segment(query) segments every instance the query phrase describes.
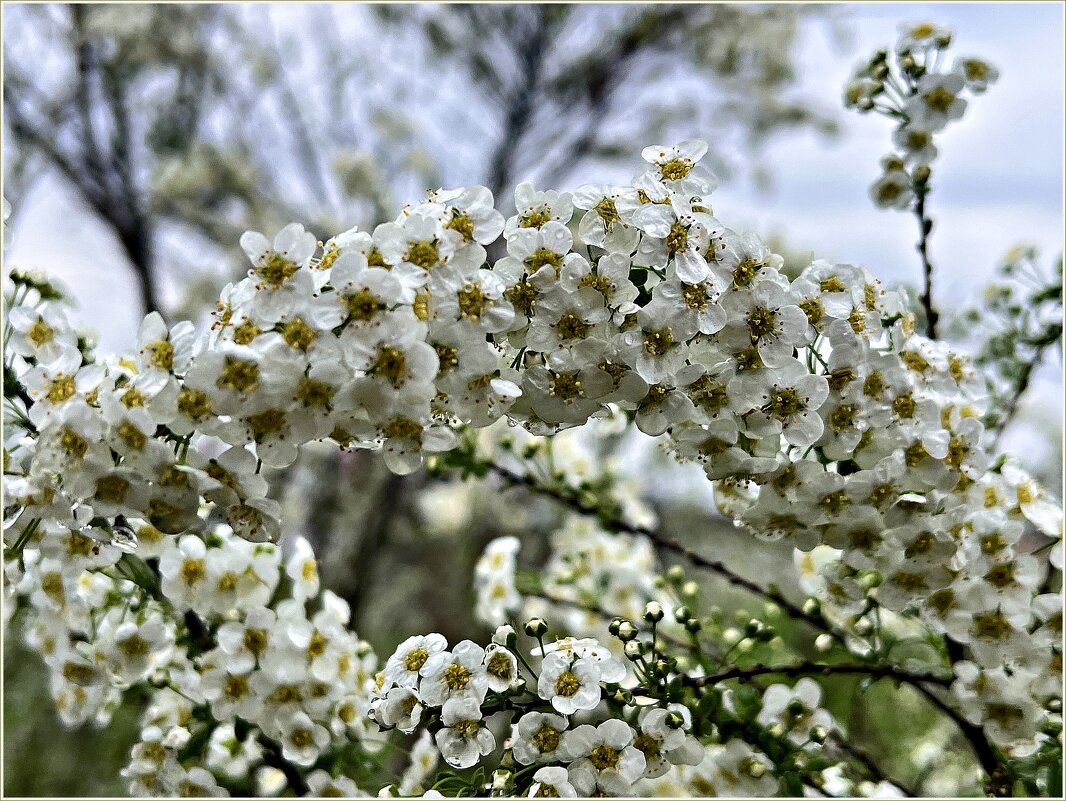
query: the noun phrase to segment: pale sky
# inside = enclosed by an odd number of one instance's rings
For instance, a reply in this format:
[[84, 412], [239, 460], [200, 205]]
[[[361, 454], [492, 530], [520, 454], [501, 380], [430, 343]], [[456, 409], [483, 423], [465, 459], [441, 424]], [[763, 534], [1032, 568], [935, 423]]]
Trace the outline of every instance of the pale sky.
[[[1063, 248], [1063, 6], [1059, 3], [860, 3], [840, 8], [852, 36], [843, 51], [819, 26], [805, 28], [798, 63], [802, 93], [818, 99], [823, 108], [839, 108], [842, 86], [856, 64], [877, 48], [893, 44], [899, 22], [927, 19], [948, 25], [955, 31], [954, 55], [980, 55], [998, 66], [1002, 77], [986, 94], [972, 99], [964, 118], [939, 137], [930, 210], [937, 223], [929, 250], [936, 272], [935, 295], [943, 308], [975, 301], [1005, 251], [1019, 243], [1036, 243], [1049, 265]], [[911, 214], [874, 209], [866, 191], [879, 174], [878, 159], [890, 149], [891, 124], [883, 117], [841, 112], [842, 135], [832, 141], [810, 134], [790, 134], [774, 139], [764, 156], [775, 184], [769, 193], [759, 193], [744, 179], [721, 185], [712, 198], [716, 215], [732, 227], [782, 234], [790, 247], [819, 257], [864, 264], [889, 283], [919, 280], [919, 263], [913, 249], [918, 225]], [[4, 265], [41, 267], [61, 280], [81, 303], [80, 320], [98, 330], [101, 349], [118, 351], [132, 344], [141, 314], [130, 275], [117, 248], [101, 235], [101, 226], [54, 182], [43, 182], [13, 214], [14, 245]], [[1062, 372], [1059, 364], [1043, 369], [1033, 397], [1045, 430], [1062, 430]], [[1025, 440], [1017, 446], [1047, 448], [1047, 442]]]

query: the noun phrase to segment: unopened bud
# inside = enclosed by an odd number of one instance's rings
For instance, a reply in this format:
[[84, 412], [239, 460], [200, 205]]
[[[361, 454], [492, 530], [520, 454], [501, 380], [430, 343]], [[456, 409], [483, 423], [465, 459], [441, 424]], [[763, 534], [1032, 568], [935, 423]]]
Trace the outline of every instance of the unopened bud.
[[511, 772], [506, 770], [497, 770], [493, 772], [492, 783], [492, 789], [495, 791], [505, 791], [507, 788], [511, 778]]
[[638, 660], [642, 655], [644, 651], [643, 644], [638, 640], [633, 639], [625, 643], [624, 651], [627, 658], [633, 661]]
[[681, 606], [674, 610], [674, 618], [678, 623], [683, 624], [691, 618], [691, 613], [687, 606]]
[[498, 627], [492, 637], [492, 642], [513, 649], [517, 642], [517, 636], [513, 627], [507, 623]]
[[542, 618], [534, 617], [527, 621], [523, 629], [527, 635], [533, 637], [541, 637], [548, 631], [548, 625]]
[[685, 630], [691, 634], [697, 634], [702, 628], [702, 624], [700, 620], [696, 618], [691, 618], [685, 622]]
[[664, 616], [664, 612], [661, 604], [656, 601], [651, 601], [646, 605], [643, 617], [648, 622], [656, 623], [662, 620]]
[[810, 739], [812, 742], [820, 744], [824, 742], [828, 736], [828, 730], [824, 727], [819, 725], [812, 728], [810, 732]]
[[820, 615], [821, 611], [821, 605], [819, 599], [812, 597], [806, 599], [803, 605], [803, 610], [805, 614], [814, 616], [816, 615]]
[[699, 586], [697, 582], [689, 580], [682, 586], [681, 591], [682, 596], [688, 598], [695, 598], [699, 593]]
[[637, 636], [638, 630], [635, 624], [628, 620], [622, 620], [619, 626], [617, 636], [624, 642], [631, 642]]
[[816, 637], [814, 643], [816, 649], [823, 653], [828, 651], [832, 648], [833, 642], [831, 635], [823, 633]]
[[685, 579], [685, 572], [683, 567], [679, 565], [673, 565], [666, 572], [666, 579], [672, 583], [679, 583]]

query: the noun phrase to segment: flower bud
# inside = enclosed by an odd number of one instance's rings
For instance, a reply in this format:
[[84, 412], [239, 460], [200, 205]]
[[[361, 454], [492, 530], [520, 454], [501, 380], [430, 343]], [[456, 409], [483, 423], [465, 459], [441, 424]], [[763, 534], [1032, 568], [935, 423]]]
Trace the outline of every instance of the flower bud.
[[703, 625], [699, 619], [695, 618], [691, 618], [684, 623], [686, 631], [692, 634], [696, 634], [701, 630]]
[[625, 643], [624, 651], [627, 658], [633, 661], [637, 660], [643, 655], [644, 649], [644, 645], [638, 640], [634, 639]]
[[523, 629], [527, 635], [533, 637], [541, 637], [548, 631], [548, 624], [541, 618], [535, 617], [527, 621]]
[[506, 791], [512, 775], [510, 771], [504, 770], [494, 770], [492, 778], [492, 790], [501, 792]]
[[924, 184], [928, 182], [931, 176], [931, 170], [928, 165], [920, 165], [914, 169], [913, 174], [914, 180], [921, 184]]
[[833, 638], [828, 634], [823, 633], [817, 636], [814, 643], [817, 650], [821, 652], [827, 652], [832, 648], [833, 642]]
[[516, 646], [517, 640], [517, 636], [513, 627], [507, 623], [498, 627], [492, 637], [492, 642], [512, 649]]
[[662, 620], [664, 616], [664, 612], [661, 604], [656, 601], [651, 601], [646, 605], [643, 616], [645, 621], [653, 623], [656, 623]]
[[622, 620], [619, 626], [617, 635], [623, 642], [627, 642], [634, 640], [638, 632], [638, 630], [633, 622], [626, 620]]
[[824, 742], [828, 736], [828, 732], [825, 727], [819, 725], [812, 728], [809, 735], [811, 741], [820, 744]]
[[697, 582], [689, 580], [682, 586], [681, 591], [682, 596], [686, 598], [695, 598], [699, 593], [699, 586]]
[[691, 613], [687, 606], [680, 606], [674, 610], [674, 618], [678, 623], [683, 624], [687, 622], [691, 617]]
[[802, 607], [805, 614], [813, 616], [819, 616], [821, 613], [821, 608], [820, 601], [816, 598], [812, 597], [808, 597]]
[[667, 570], [665, 575], [668, 581], [672, 583], [681, 583], [685, 578], [685, 572], [683, 567], [679, 565], [674, 565]]

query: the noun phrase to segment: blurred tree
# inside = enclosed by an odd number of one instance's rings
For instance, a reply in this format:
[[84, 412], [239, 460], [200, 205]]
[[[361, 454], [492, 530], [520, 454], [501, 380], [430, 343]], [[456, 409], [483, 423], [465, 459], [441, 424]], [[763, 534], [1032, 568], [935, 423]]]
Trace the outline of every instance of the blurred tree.
[[378, 5], [367, 8], [314, 7], [130, 5], [23, 6], [5, 11], [6, 120], [15, 147], [8, 160], [8, 195], [19, 196], [45, 171], [57, 172], [118, 238], [136, 276], [145, 308], [162, 309], [161, 282], [178, 276], [185, 296], [180, 312], [197, 312], [210, 298], [197, 291], [188, 250], [167, 252], [167, 232], [175, 227], [202, 235], [206, 258], [222, 261], [243, 229], [272, 229], [297, 218], [322, 234], [394, 216], [397, 197], [410, 196], [431, 185], [484, 183], [496, 192], [522, 178], [566, 183], [590, 160], [617, 165], [629, 142], [698, 134], [715, 142], [715, 167], [725, 172], [780, 130], [801, 125], [831, 133], [835, 124], [806, 98], [789, 98], [799, 22], [825, 10], [783, 5], [574, 6], [566, 5]]
[[483, 181], [494, 193], [531, 174], [547, 184], [567, 180], [586, 160], [613, 161], [629, 151], [631, 141], [654, 141], [672, 133], [683, 137], [697, 130], [713, 144], [711, 157], [717, 170], [727, 173], [732, 166], [730, 144], [750, 155], [771, 134], [792, 126], [812, 126], [827, 134], [836, 130], [832, 120], [807, 99], [787, 97], [796, 77], [793, 66], [798, 26], [803, 17], [825, 16], [825, 9], [813, 7], [720, 4], [601, 6], [516, 4], [492, 5], [374, 6], [378, 17], [393, 25], [409, 27], [413, 16], [429, 44], [434, 60], [456, 63], [481, 103], [489, 109]]

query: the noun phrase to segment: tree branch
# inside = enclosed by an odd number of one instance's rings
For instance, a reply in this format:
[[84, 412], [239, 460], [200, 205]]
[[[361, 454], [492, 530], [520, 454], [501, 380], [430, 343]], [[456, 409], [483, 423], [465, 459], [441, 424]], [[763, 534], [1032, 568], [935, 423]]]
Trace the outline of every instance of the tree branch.
[[918, 219], [920, 232], [917, 248], [923, 266], [924, 287], [921, 297], [921, 301], [926, 317], [926, 336], [930, 339], [937, 339], [936, 328], [939, 319], [939, 315], [934, 305], [932, 295], [932, 276], [933, 268], [928, 257], [928, 238], [933, 226], [933, 221], [926, 216], [926, 200], [929, 190], [928, 181], [924, 181], [917, 188], [917, 202], [915, 208], [915, 213]]
[[802, 663], [792, 665], [737, 667], [708, 676], [685, 678], [685, 684], [696, 687], [712, 686], [727, 680], [745, 680], [764, 675], [780, 675], [788, 677], [811, 675], [863, 675], [878, 679], [890, 678], [899, 682], [914, 685], [925, 683], [948, 686], [953, 682], [951, 678], [929, 673], [911, 673], [895, 665]]
[[575, 493], [541, 485], [528, 475], [521, 475], [493, 462], [486, 462], [488, 469], [512, 485], [522, 486], [535, 493], [547, 495], [580, 514], [597, 517], [603, 526], [608, 529], [648, 538], [661, 550], [671, 552], [684, 557], [694, 565], [720, 576], [732, 585], [742, 588], [777, 605], [791, 617], [805, 622], [809, 625], [831, 636], [842, 644], [846, 645], [846, 635], [831, 625], [822, 616], [808, 613], [785, 597], [777, 588], [766, 588], [734, 572], [722, 563], [703, 556], [659, 532], [645, 527], [633, 525], [609, 515], [597, 504], [586, 500]]

